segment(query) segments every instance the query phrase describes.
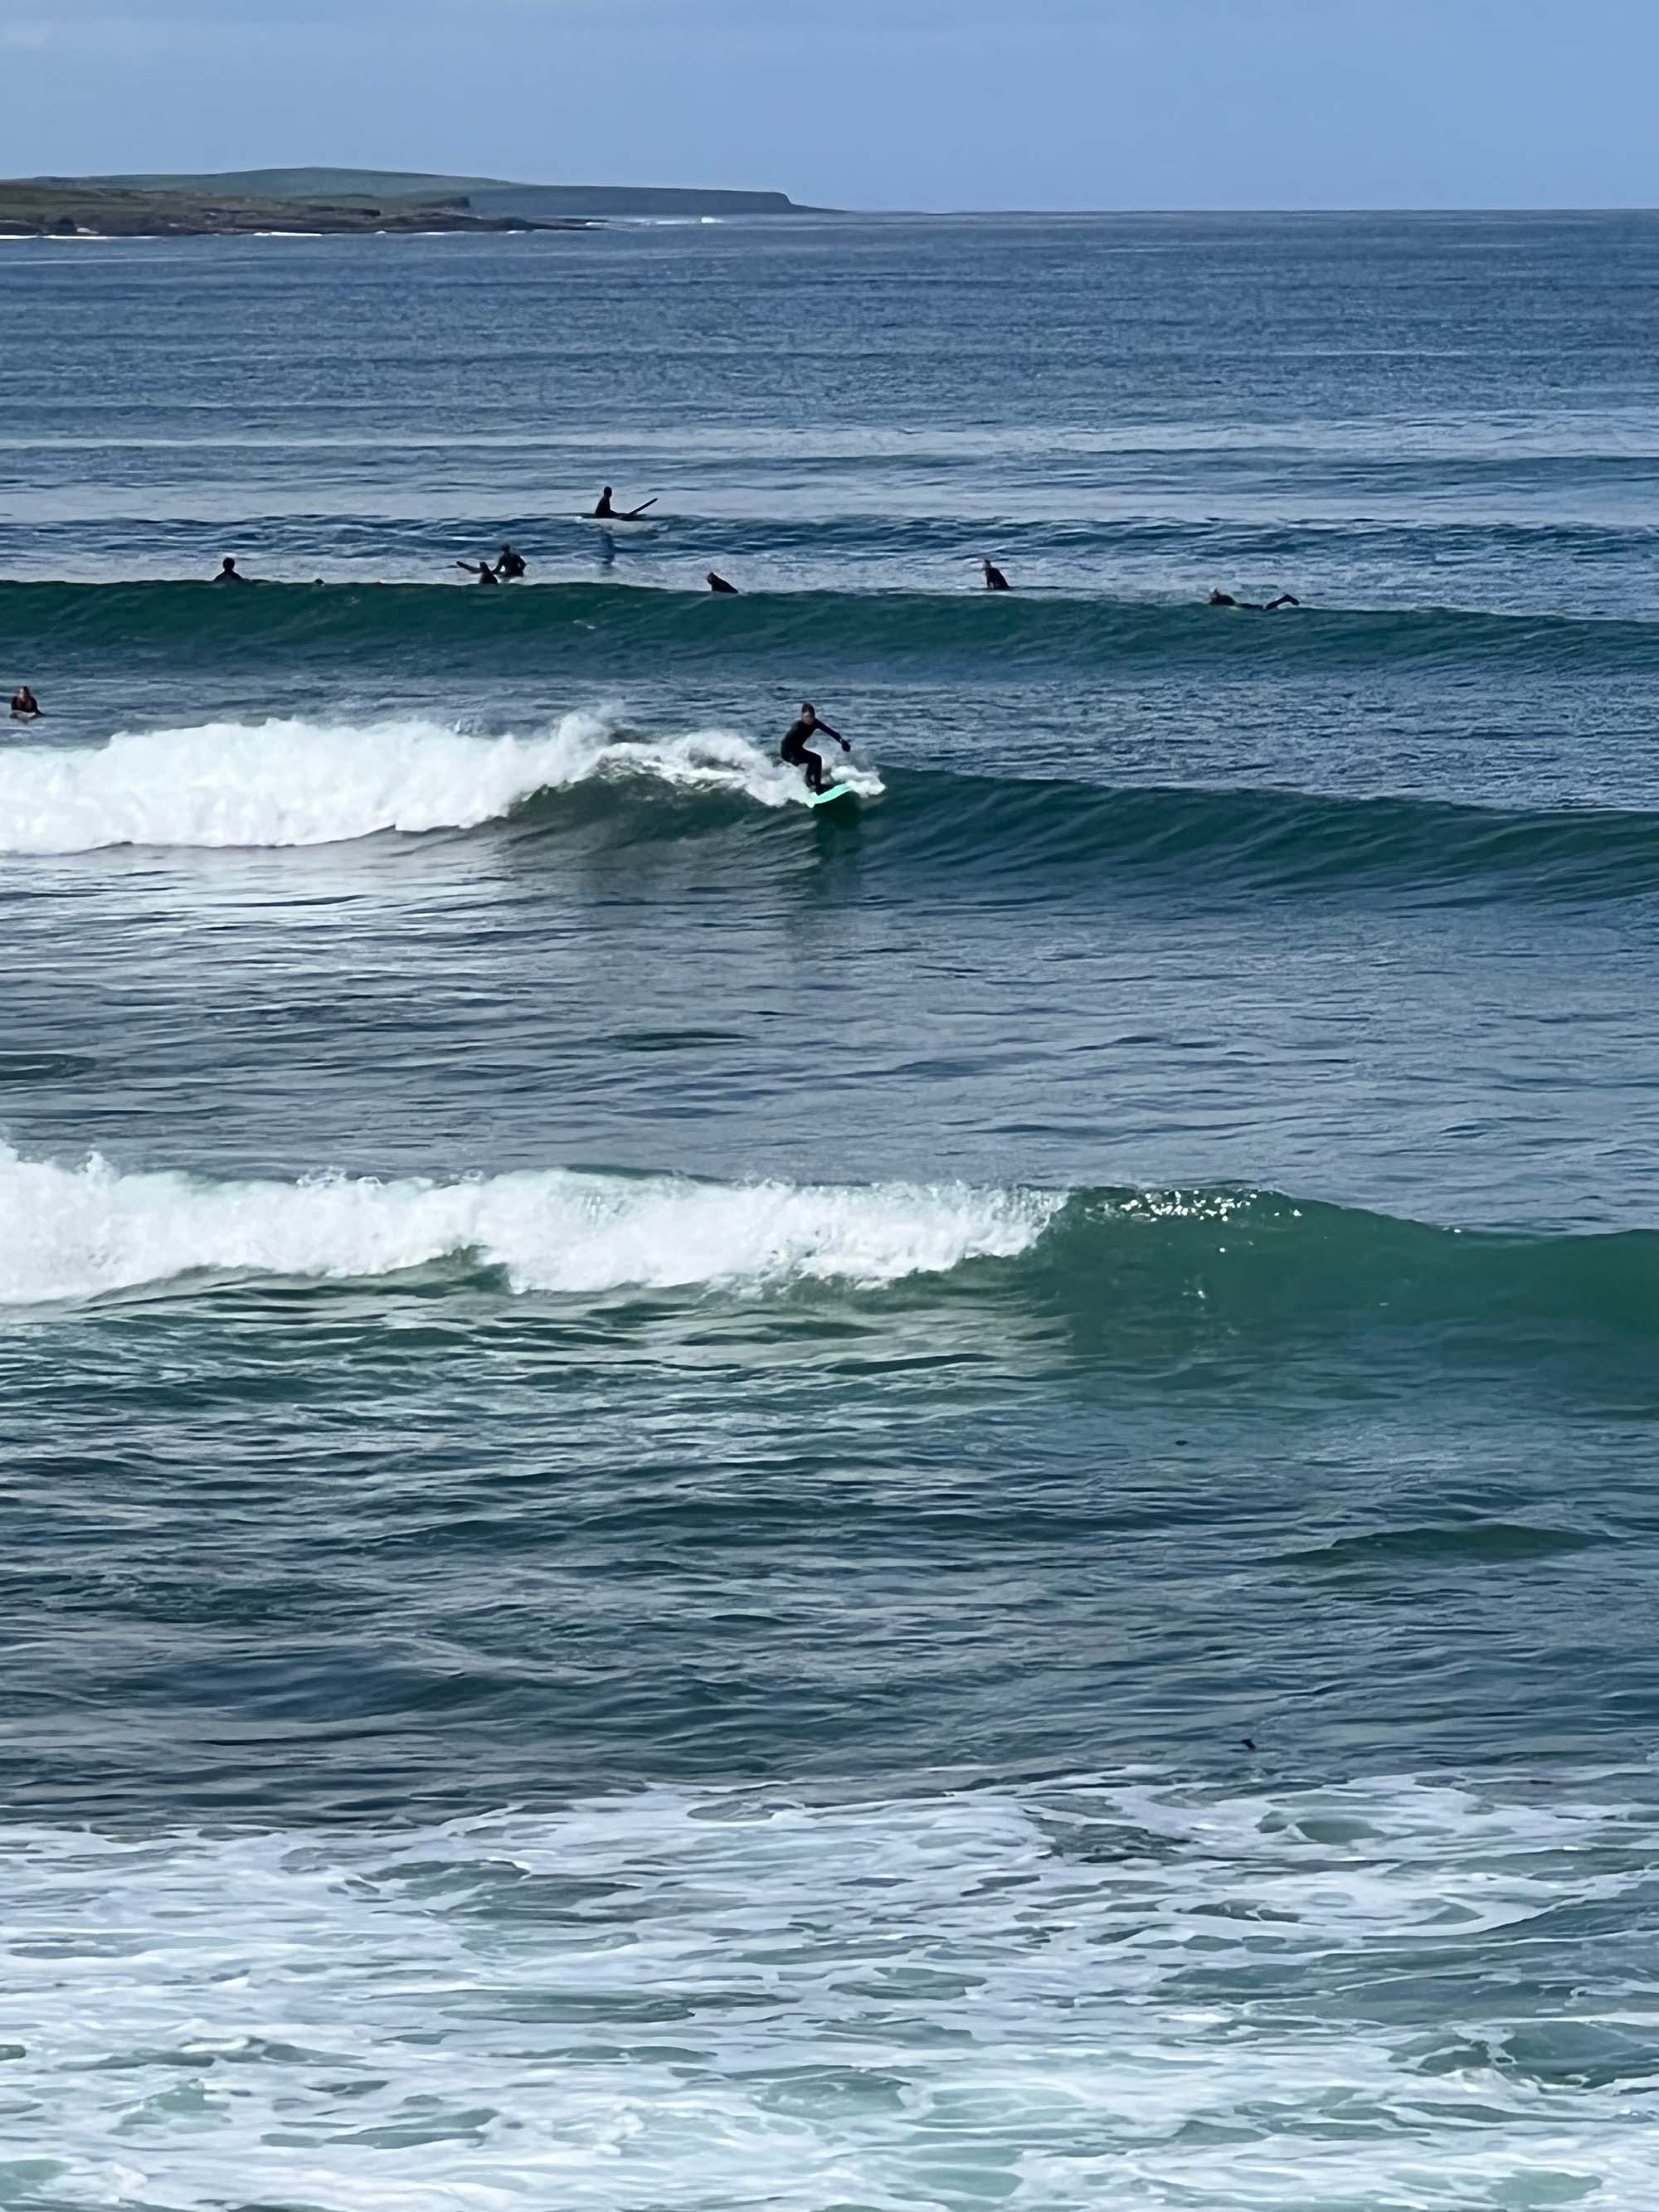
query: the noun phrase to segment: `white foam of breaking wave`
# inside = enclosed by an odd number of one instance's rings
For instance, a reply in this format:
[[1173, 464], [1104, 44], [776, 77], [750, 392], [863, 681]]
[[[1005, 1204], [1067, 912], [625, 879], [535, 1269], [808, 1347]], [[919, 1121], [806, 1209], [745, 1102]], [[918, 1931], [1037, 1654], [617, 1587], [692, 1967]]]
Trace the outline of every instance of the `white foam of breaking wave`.
[[713, 1184], [672, 1177], [631, 1177], [555, 1170], [448, 1182], [327, 1176], [299, 1182], [212, 1182], [174, 1172], [120, 1172], [97, 1157], [79, 1166], [28, 1160], [0, 1146], [0, 1305], [78, 1300], [198, 1273], [365, 1280], [471, 1254], [504, 1271], [518, 1291], [597, 1292], [621, 1287], [764, 1286], [804, 1279], [878, 1285], [916, 1274], [945, 1273], [972, 1258], [1017, 1255], [1034, 1243], [1064, 1201], [1057, 1194], [976, 1189], [968, 1186]]
[[[381, 832], [471, 828], [504, 817], [534, 794], [602, 779], [740, 795], [770, 808], [805, 803], [802, 778], [738, 733], [714, 730], [659, 739], [625, 736], [596, 716], [576, 714], [541, 736], [482, 738], [416, 717], [367, 724], [278, 719], [116, 735], [100, 747], [72, 749], [35, 744], [0, 747], [0, 851], [44, 855], [121, 846], [234, 848], [301, 847], [355, 840]], [[884, 788], [871, 771], [852, 769], [845, 779], [866, 797]]]
[[[1466, 2212], [1589, 2202], [1631, 2212], [1652, 2202], [1650, 2006], [1656, 1820], [1650, 1777], [1604, 1775], [1547, 1795], [1410, 1778], [1192, 1790], [1149, 1773], [1133, 1779], [809, 1803], [782, 1791], [656, 1789], [442, 1826], [116, 1837], [15, 1825], [0, 1832], [9, 1950], [0, 1969], [0, 2039], [9, 2112], [0, 2197], [89, 2204], [305, 2204], [322, 2212], [757, 2208], [1111, 2206], [1119, 2212], [1295, 2212], [1443, 2204]], [[1580, 1934], [1617, 1908], [1628, 1929], [1616, 1943]]]

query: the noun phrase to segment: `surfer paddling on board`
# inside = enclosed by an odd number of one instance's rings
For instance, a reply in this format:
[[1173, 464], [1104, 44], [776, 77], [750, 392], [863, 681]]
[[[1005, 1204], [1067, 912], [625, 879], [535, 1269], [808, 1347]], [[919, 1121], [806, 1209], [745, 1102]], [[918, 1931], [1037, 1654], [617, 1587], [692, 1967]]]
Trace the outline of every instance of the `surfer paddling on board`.
[[482, 585], [496, 585], [500, 580], [495, 566], [492, 563], [457, 561], [455, 566], [475, 576], [477, 582]]
[[986, 588], [992, 592], [1008, 592], [1012, 588], [1004, 573], [988, 559], [981, 559], [980, 565], [983, 573]]
[[612, 486], [605, 485], [592, 514], [592, 520], [628, 521], [638, 520], [657, 503], [656, 495], [634, 509], [620, 512], [614, 508]]
[[832, 738], [842, 745], [843, 751], [850, 753], [851, 744], [841, 734], [819, 719], [811, 702], [804, 702], [799, 718], [787, 733], [781, 746], [780, 757], [784, 763], [802, 769], [810, 791], [817, 794], [826, 790], [822, 755], [810, 750], [806, 741], [817, 734]]
[[718, 595], [737, 595], [738, 588], [716, 572], [710, 569], [707, 574], [706, 580], [710, 592]]
[[1267, 603], [1243, 602], [1222, 591], [1212, 589], [1206, 604], [1212, 607], [1256, 611], [1272, 611], [1285, 606], [1299, 607], [1301, 603], [1291, 594], [1283, 592]]
[[11, 696], [9, 714], [14, 720], [30, 720], [40, 718], [43, 712], [36, 696], [26, 684], [18, 687]]

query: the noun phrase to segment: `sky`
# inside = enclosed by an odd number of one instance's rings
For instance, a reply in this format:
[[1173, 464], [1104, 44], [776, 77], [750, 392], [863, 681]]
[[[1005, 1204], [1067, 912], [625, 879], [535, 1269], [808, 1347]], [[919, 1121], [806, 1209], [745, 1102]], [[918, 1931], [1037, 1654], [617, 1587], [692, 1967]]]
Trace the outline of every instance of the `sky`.
[[868, 209], [1615, 206], [1659, 204], [1659, 135], [1653, 127], [1659, 5], [1650, 0], [0, 0], [0, 76], [8, 126], [0, 161], [14, 175], [325, 164], [486, 174], [544, 182], [686, 185], [782, 190], [808, 203]]

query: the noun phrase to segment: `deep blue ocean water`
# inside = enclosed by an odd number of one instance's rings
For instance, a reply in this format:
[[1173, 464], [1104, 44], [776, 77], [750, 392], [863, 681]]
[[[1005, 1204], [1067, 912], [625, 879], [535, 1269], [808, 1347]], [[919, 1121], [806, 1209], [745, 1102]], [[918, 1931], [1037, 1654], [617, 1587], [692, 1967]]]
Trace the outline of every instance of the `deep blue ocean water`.
[[[508, 2208], [1392, 2212], [1651, 2208], [1659, 2063], [1659, 217], [1532, 216], [799, 221], [495, 239], [21, 243], [2, 247], [0, 375], [0, 684], [33, 685], [46, 719], [0, 726], [0, 2204], [9, 2212], [508, 2212]], [[806, 696], [853, 740], [857, 802], [809, 813], [776, 743]], [[528, 581], [483, 592], [453, 567], [513, 541]], [[607, 534], [576, 519], [608, 481], [653, 524]], [[1299, 609], [1212, 610], [1212, 586]], [[227, 552], [257, 585], [207, 584]]]

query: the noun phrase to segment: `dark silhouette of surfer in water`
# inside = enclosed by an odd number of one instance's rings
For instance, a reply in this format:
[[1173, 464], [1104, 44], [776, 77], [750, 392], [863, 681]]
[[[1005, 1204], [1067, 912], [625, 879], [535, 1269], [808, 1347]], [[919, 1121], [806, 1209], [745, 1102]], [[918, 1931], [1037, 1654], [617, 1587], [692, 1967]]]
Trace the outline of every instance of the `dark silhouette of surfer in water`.
[[1004, 573], [988, 559], [981, 559], [980, 565], [983, 573], [986, 588], [992, 592], [1008, 592], [1012, 588]]
[[658, 502], [656, 495], [634, 509], [618, 513], [613, 506], [613, 488], [607, 484], [603, 489], [599, 501], [592, 513], [591, 520], [629, 521], [639, 519]]
[[1272, 611], [1285, 606], [1299, 607], [1302, 603], [1291, 594], [1283, 592], [1267, 603], [1255, 603], [1242, 601], [1222, 591], [1212, 589], [1206, 605], [1214, 607], [1256, 611]]
[[840, 743], [844, 751], [851, 753], [851, 744], [820, 719], [811, 702], [802, 703], [799, 718], [788, 730], [781, 745], [780, 757], [783, 763], [803, 769], [809, 789], [816, 794], [825, 790], [823, 757], [807, 747], [807, 738], [821, 734]]
[[233, 556], [223, 556], [221, 570], [212, 580], [216, 584], [229, 582], [241, 583], [249, 580], [238, 571], [235, 560]]
[[739, 588], [714, 571], [708, 572], [706, 580], [710, 592], [716, 594], [737, 595]]
[[496, 561], [493, 563], [458, 561], [454, 565], [474, 576], [479, 583], [490, 584], [522, 579], [526, 572], [526, 562], [509, 544], [503, 544]]
[[30, 720], [40, 718], [43, 712], [36, 696], [26, 684], [18, 687], [12, 696], [10, 702], [10, 715], [14, 720]]

